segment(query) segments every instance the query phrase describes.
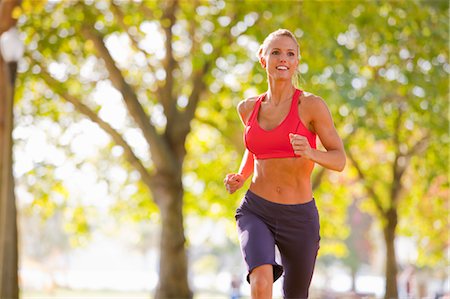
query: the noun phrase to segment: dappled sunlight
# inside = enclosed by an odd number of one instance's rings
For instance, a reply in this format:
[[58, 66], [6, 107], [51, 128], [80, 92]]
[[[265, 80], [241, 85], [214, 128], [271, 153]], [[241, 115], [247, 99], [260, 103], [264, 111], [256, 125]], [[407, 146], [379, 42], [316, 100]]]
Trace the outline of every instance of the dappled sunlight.
[[[448, 77], [450, 73], [448, 46], [449, 4], [445, 1], [418, 2], [414, 1], [377, 2], [357, 1], [198, 1], [43, 1], [23, 0], [12, 12], [26, 50], [18, 64], [13, 103], [14, 125], [8, 133], [4, 129], [5, 106], [0, 106], [0, 145], [8, 145], [5, 138], [12, 134], [13, 146], [1, 148], [0, 211], [10, 223], [18, 223], [17, 237], [9, 230], [0, 230], [0, 245], [19, 245], [19, 278], [22, 298], [131, 298], [168, 297], [172, 291], [183, 299], [192, 291], [195, 299], [230, 298], [232, 279], [238, 279], [243, 299], [251, 295], [236, 233], [235, 212], [248, 185], [231, 195], [225, 190], [222, 178], [238, 169], [244, 148], [242, 123], [235, 108], [242, 100], [262, 94], [267, 88], [267, 75], [256, 54], [266, 34], [278, 28], [291, 29], [300, 44], [299, 88], [323, 98], [344, 144], [348, 162], [343, 172], [331, 172], [316, 164], [311, 181], [320, 216], [320, 248], [311, 286], [311, 299], [382, 298], [388, 286], [396, 286], [399, 298], [436, 298], [450, 291], [448, 261], [448, 176]], [[274, 298], [282, 298], [282, 277], [274, 285]], [[7, 81], [3, 75], [0, 79], [0, 104], [6, 103], [2, 97]], [[13, 150], [13, 165], [6, 164], [6, 149]], [[7, 65], [0, 58], [0, 70], [14, 70]], [[10, 182], [7, 170], [13, 171], [15, 186]], [[325, 151], [326, 141], [318, 149]]]

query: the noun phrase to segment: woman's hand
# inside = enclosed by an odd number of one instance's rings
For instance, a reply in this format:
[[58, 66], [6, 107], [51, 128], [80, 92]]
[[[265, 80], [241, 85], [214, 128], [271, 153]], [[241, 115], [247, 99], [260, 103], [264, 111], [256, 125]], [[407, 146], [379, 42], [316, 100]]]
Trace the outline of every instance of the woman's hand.
[[235, 193], [234, 192], [242, 187], [245, 181], [244, 177], [240, 174], [232, 173], [234, 174], [227, 174], [224, 180], [224, 184], [225, 186], [227, 191], [231, 194]]
[[291, 145], [292, 145], [295, 154], [299, 156], [311, 159], [312, 155], [312, 149], [307, 138], [304, 136], [296, 134], [290, 133], [289, 136]]

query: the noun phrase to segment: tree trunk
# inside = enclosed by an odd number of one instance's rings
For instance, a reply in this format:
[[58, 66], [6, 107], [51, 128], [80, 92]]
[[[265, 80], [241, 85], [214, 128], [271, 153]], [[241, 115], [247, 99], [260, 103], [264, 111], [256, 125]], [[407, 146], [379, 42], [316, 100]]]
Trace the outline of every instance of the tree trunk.
[[353, 266], [351, 268], [351, 290], [352, 292], [356, 292], [356, 285], [357, 271], [357, 267]]
[[[14, 191], [14, 187], [12, 155], [13, 103], [15, 79], [16, 75], [17, 63], [11, 63], [7, 64], [0, 55], [0, 298], [5, 299], [19, 299], [18, 272], [18, 245], [16, 209]], [[12, 13], [13, 9], [20, 4], [20, 0], [16, 0], [8, 1], [0, 0], [0, 35], [16, 24], [16, 19], [13, 18]]]
[[0, 157], [0, 298], [5, 299], [16, 299], [19, 297], [18, 282], [18, 257], [17, 232], [16, 211], [14, 191], [14, 182], [12, 170], [12, 140], [13, 118], [13, 99], [16, 64], [6, 64], [0, 56]]
[[180, 173], [177, 178], [167, 177], [163, 178], [159, 177], [157, 187], [152, 189], [153, 194], [160, 209], [161, 217], [160, 254], [159, 281], [155, 296], [156, 299], [191, 299], [193, 295], [189, 288], [187, 277], [187, 261], [182, 209], [183, 203], [183, 191]]
[[398, 298], [397, 281], [397, 265], [395, 247], [394, 240], [395, 242], [395, 232], [397, 224], [397, 212], [393, 207], [388, 211], [386, 219], [387, 221], [384, 231], [384, 235], [386, 247], [386, 282], [385, 299], [394, 299]]

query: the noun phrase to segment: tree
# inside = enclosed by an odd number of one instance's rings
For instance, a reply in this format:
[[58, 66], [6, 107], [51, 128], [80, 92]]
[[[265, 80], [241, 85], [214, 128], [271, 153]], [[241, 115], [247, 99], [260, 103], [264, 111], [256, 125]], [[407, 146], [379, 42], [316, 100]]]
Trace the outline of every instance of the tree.
[[[84, 115], [110, 135], [111, 139], [122, 148], [126, 159], [147, 187], [160, 212], [161, 222], [159, 282], [155, 298], [192, 298], [187, 279], [187, 264], [183, 223], [183, 196], [182, 171], [186, 153], [185, 142], [199, 101], [207, 95], [206, 87], [209, 79], [209, 73], [216, 60], [233, 38], [228, 28], [220, 23], [220, 14], [231, 15], [226, 20], [232, 27], [244, 16], [242, 11], [237, 12], [232, 4], [224, 10], [220, 5], [202, 6], [183, 1], [137, 2], [97, 2], [92, 4], [80, 2], [64, 2], [36, 8], [36, 13], [27, 16], [27, 22], [21, 27], [30, 40], [38, 42], [38, 49], [30, 49], [28, 53], [29, 64], [34, 65], [38, 77], [54, 92], [54, 99], [71, 103], [80, 114]], [[101, 118], [98, 112], [103, 104], [98, 105], [87, 96], [94, 91], [98, 80], [107, 81], [119, 92], [130, 117], [129, 125], [139, 129], [149, 149], [149, 156], [146, 160], [136, 155], [135, 150], [122, 131]], [[135, 56], [127, 68], [113, 56], [118, 54], [107, 43], [115, 37], [125, 41], [122, 47]], [[90, 61], [95, 61], [98, 78], [82, 75], [78, 70]], [[60, 64], [68, 67], [62, 75], [55, 72], [51, 67]], [[152, 43], [160, 40], [164, 47], [151, 50]], [[221, 39], [208, 39], [212, 34], [221, 35]], [[202, 18], [194, 12], [203, 9]], [[190, 47], [186, 48], [186, 41], [190, 41]], [[179, 48], [181, 40], [184, 44]]]
[[[358, 6], [352, 12], [356, 16], [345, 31], [338, 36], [337, 42], [344, 47], [338, 52], [347, 62], [343, 76], [338, 75], [333, 79], [353, 89], [341, 88], [349, 100], [338, 109], [350, 124], [348, 130], [351, 135], [346, 148], [349, 159], [364, 187], [371, 204], [372, 213], [379, 219], [383, 232], [386, 248], [386, 287], [385, 298], [397, 298], [397, 263], [394, 243], [400, 221], [404, 216], [404, 225], [410, 225], [412, 215], [407, 213], [412, 210], [402, 208], [413, 203], [417, 195], [422, 198], [421, 205], [433, 199], [435, 205], [441, 205], [446, 197], [426, 196], [428, 187], [441, 178], [446, 169], [448, 153], [439, 152], [438, 147], [448, 143], [447, 133], [448, 118], [436, 118], [435, 114], [441, 111], [448, 116], [448, 108], [445, 102], [448, 92], [448, 66], [444, 62], [448, 57], [448, 53], [442, 45], [446, 44], [448, 25], [448, 3], [437, 2], [423, 7], [415, 3], [386, 3], [373, 10], [368, 6]], [[364, 25], [368, 23], [376, 24], [380, 23], [379, 30], [375, 32]], [[437, 238], [439, 244], [438, 249], [443, 250], [446, 246], [444, 240]], [[437, 212], [433, 216], [435, 221], [446, 223]], [[433, 43], [425, 43], [423, 39], [424, 35], [432, 39]]]
[[[279, 27], [290, 28], [300, 40], [302, 59], [300, 68], [306, 79], [302, 87], [323, 97], [328, 103], [338, 129], [344, 139], [351, 162], [344, 181], [356, 178], [365, 187], [368, 204], [363, 206], [387, 228], [387, 215], [402, 213], [401, 219], [411, 219], [411, 214], [394, 203], [418, 203], [425, 205], [414, 192], [426, 196], [428, 187], [440, 182], [447, 156], [436, 154], [439, 142], [448, 143], [443, 124], [433, 114], [446, 109], [443, 98], [446, 88], [444, 77], [448, 72], [448, 53], [444, 51], [446, 2], [435, 2], [421, 7], [418, 2], [379, 4], [353, 1], [342, 3], [300, 2], [282, 2], [274, 6], [270, 1], [255, 4], [251, 2], [155, 1], [137, 3], [98, 1], [97, 2], [62, 2], [33, 7], [35, 13], [27, 15], [21, 27], [28, 37], [28, 70], [23, 76], [23, 85], [33, 90], [37, 107], [65, 102], [72, 103], [79, 113], [70, 115], [75, 118], [86, 116], [109, 134], [114, 142], [122, 147], [129, 168], [139, 173], [143, 183], [160, 209], [162, 223], [161, 252], [161, 278], [157, 297], [190, 297], [187, 285], [182, 209], [210, 215], [231, 214], [234, 205], [221, 201], [225, 196], [221, 180], [225, 172], [236, 166], [242, 152], [241, 125], [233, 108], [242, 97], [264, 91], [264, 74], [252, 57], [266, 34]], [[323, 241], [333, 249], [325, 252], [343, 254], [342, 240], [348, 232], [342, 217], [351, 198], [348, 186], [342, 183], [342, 177], [319, 171], [316, 182], [323, 176], [329, 179], [316, 189], [322, 214]], [[110, 84], [120, 94], [130, 117], [124, 126], [118, 127], [102, 118], [102, 108], [109, 105], [108, 99], [97, 99], [94, 94], [100, 84]], [[150, 154], [138, 156], [135, 143], [128, 139], [125, 127], [139, 130]], [[395, 275], [396, 263], [391, 250], [387, 262], [387, 296], [394, 296]], [[436, 212], [442, 203], [442, 192], [433, 192], [438, 200], [427, 202], [428, 218], [441, 217]], [[442, 237], [433, 234], [433, 247], [436, 253], [442, 246]], [[422, 39], [422, 34], [433, 38], [436, 43], [431, 46]], [[230, 146], [221, 144], [225, 138], [229, 144], [240, 144], [238, 152]], [[425, 217], [415, 215], [426, 223], [428, 228], [433, 227]], [[388, 238], [386, 242], [390, 250], [394, 238]], [[436, 89], [430, 85], [431, 78], [436, 78]], [[431, 134], [439, 136], [438, 141], [426, 137]], [[419, 159], [416, 154], [422, 152], [426, 159]], [[195, 188], [185, 182], [199, 183]], [[449, 189], [441, 184], [438, 189]]]
[[[16, 210], [14, 191], [12, 152], [13, 144], [12, 140], [13, 118], [13, 107], [14, 89], [17, 63], [6, 63], [0, 54], [0, 297], [7, 299], [15, 299], [19, 297], [18, 276], [18, 244]], [[13, 16], [14, 8], [18, 6], [21, 1], [15, 0], [2, 0], [0, 3], [0, 36], [14, 26], [17, 20]]]

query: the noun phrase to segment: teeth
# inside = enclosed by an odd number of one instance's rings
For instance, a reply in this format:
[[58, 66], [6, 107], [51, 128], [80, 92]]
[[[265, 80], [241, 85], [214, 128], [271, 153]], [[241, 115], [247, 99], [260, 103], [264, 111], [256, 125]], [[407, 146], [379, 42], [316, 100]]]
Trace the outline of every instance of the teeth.
[[278, 66], [277, 69], [280, 70], [286, 70], [289, 69], [285, 66]]

